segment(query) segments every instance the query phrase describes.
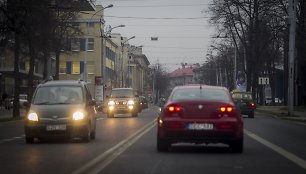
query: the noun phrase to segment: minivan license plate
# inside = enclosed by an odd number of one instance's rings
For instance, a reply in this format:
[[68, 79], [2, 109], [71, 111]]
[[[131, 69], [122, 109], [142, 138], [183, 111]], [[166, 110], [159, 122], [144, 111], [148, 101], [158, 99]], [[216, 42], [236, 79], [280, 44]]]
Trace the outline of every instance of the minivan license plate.
[[213, 124], [209, 123], [191, 123], [188, 125], [188, 129], [193, 130], [212, 130], [213, 128]]
[[60, 125], [47, 125], [46, 128], [47, 131], [51, 131], [62, 130], [66, 130], [66, 125], [64, 124]]

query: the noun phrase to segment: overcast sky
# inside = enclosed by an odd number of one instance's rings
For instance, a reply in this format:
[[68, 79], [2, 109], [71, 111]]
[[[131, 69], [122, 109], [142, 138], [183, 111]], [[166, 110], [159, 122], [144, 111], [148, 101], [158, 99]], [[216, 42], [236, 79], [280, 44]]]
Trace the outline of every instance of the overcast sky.
[[[214, 28], [208, 24], [208, 14], [206, 13], [210, 0], [97, 0], [97, 4], [102, 4], [104, 7], [111, 4], [115, 6], [104, 10], [106, 25], [114, 27], [123, 24], [127, 27], [113, 29], [112, 33], [120, 33], [125, 37], [129, 38], [133, 36], [137, 37], [128, 42], [136, 46], [143, 45], [143, 52], [147, 57], [151, 64], [155, 64], [157, 61], [170, 70], [173, 70], [179, 67], [181, 63], [187, 63], [189, 64], [198, 63], [202, 64], [205, 60], [205, 56], [208, 48], [211, 43], [211, 38], [214, 33]], [[158, 37], [158, 41], [151, 41], [151, 37]]]

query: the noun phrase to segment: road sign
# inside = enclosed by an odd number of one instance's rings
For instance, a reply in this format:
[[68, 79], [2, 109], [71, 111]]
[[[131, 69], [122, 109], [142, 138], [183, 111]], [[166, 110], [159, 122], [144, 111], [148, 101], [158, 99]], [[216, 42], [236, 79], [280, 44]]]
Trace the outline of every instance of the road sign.
[[269, 78], [267, 77], [259, 77], [259, 79], [258, 84], [263, 85], [268, 85], [269, 83]]

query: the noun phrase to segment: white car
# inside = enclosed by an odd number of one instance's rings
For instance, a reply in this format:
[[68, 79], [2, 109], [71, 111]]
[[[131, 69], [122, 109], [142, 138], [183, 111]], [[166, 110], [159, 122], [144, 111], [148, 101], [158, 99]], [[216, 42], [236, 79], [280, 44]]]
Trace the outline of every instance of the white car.
[[[22, 104], [25, 104], [23, 103], [27, 101], [27, 94], [19, 94], [19, 102], [20, 108], [23, 108], [25, 106]], [[13, 106], [13, 103], [14, 99], [13, 97], [10, 101], [10, 108], [14, 107]]]

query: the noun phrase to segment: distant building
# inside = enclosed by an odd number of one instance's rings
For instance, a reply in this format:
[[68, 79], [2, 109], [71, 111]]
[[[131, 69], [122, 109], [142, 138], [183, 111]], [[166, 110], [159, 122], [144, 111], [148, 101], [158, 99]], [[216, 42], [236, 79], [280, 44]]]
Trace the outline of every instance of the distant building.
[[173, 89], [176, 86], [182, 85], [191, 84], [197, 83], [196, 79], [196, 75], [195, 70], [196, 70], [201, 67], [200, 66], [199, 64], [188, 65], [186, 64], [182, 64], [182, 67], [177, 69], [172, 72], [168, 74], [169, 80], [170, 78], [169, 85], [169, 90]]
[[142, 48], [140, 47], [131, 46], [131, 51], [129, 55], [128, 68], [128, 79], [127, 77], [128, 82], [128, 86], [131, 87], [137, 91], [139, 95], [147, 95], [148, 89], [147, 83], [149, 71], [148, 65], [149, 67], [150, 63], [147, 58], [146, 55], [142, 54]]

